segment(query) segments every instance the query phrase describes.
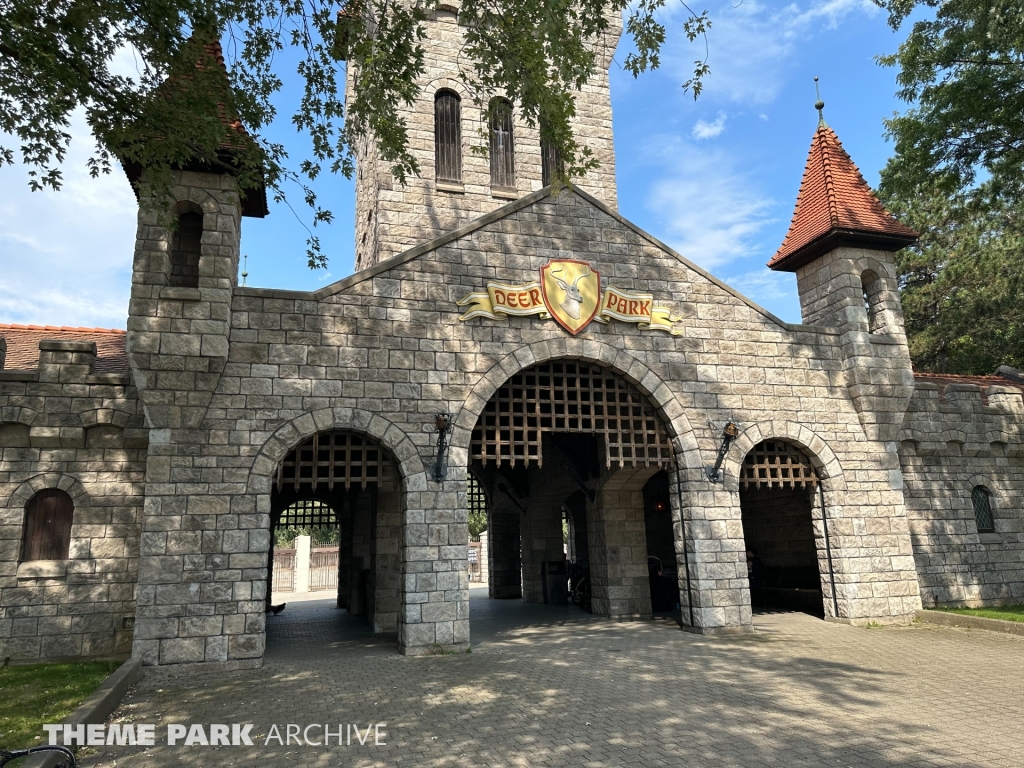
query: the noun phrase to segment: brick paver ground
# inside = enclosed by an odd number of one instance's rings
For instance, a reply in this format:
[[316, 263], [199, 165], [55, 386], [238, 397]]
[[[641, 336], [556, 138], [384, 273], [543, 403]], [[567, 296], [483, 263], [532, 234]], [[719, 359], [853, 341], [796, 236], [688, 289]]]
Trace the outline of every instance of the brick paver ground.
[[1018, 768], [1024, 764], [1020, 735], [1024, 719], [1024, 637], [930, 626], [867, 629], [831, 624], [800, 614], [758, 615], [755, 634], [709, 638], [683, 632], [667, 621], [615, 623], [583, 615], [576, 609], [491, 601], [472, 590], [473, 653], [410, 659], [396, 654], [393, 642], [370, 635], [357, 621], [323, 603], [298, 603], [270, 621], [267, 661], [261, 670], [181, 675], [154, 669], [127, 697], [116, 719], [157, 724], [160, 735], [168, 722], [255, 723], [253, 734], [267, 734], [271, 724], [348, 723], [386, 722], [386, 746], [265, 746], [261, 737], [254, 747], [202, 747], [102, 748], [84, 761], [86, 766], [157, 768], [184, 766], [601, 766], [998, 766]]

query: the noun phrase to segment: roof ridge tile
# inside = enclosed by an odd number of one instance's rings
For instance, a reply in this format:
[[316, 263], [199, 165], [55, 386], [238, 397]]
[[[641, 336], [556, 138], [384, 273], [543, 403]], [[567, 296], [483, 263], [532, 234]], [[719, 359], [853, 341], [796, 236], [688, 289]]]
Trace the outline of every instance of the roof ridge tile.
[[793, 271], [842, 244], [892, 251], [904, 247], [917, 239], [917, 233], [897, 220], [880, 202], [843, 146], [834, 130], [826, 125], [819, 125], [813, 136], [789, 229], [778, 251], [767, 265], [774, 270]]

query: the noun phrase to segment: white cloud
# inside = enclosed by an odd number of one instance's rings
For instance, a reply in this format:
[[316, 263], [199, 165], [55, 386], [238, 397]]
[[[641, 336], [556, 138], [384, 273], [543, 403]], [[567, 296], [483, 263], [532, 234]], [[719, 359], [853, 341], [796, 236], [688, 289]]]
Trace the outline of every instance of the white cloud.
[[645, 206], [660, 220], [657, 231], [666, 232], [665, 240], [687, 258], [709, 270], [747, 256], [764, 252], [764, 246], [756, 240], [761, 230], [775, 220], [770, 213], [775, 202], [761, 191], [749, 172], [738, 169], [735, 160], [726, 153], [699, 150], [690, 143], [674, 137], [654, 136], [651, 143], [650, 165], [662, 168], [662, 174], [651, 185]]
[[691, 134], [696, 140], [703, 140], [718, 137], [724, 130], [727, 117], [724, 112], [719, 112], [717, 118], [714, 122], [710, 123], [702, 119], [698, 120], [693, 127]]
[[[62, 191], [27, 192], [25, 169], [16, 165], [0, 170], [0, 322], [81, 326], [124, 327], [126, 323], [136, 225], [137, 205], [132, 190], [118, 166], [111, 175], [92, 180], [84, 164], [90, 148], [89, 138], [73, 139], [64, 167], [65, 182]], [[70, 132], [74, 137], [89, 137], [82, 118], [74, 118]], [[16, 142], [6, 138], [4, 144], [16, 146]]]
[[[711, 9], [712, 26], [708, 34], [708, 62], [711, 69], [701, 99], [757, 106], [770, 103], [777, 97], [787, 71], [801, 44], [820, 29], [834, 29], [853, 14], [876, 15], [880, 9], [870, 0], [821, 0], [782, 6], [748, 0], [737, 4], [723, 3]], [[703, 56], [703, 41], [688, 42], [680, 27], [685, 9], [671, 3], [664, 17], [669, 32], [663, 57], [666, 68], [681, 82], [692, 76], [693, 60]], [[812, 96], [811, 82], [807, 89]]]
[[730, 286], [760, 305], [774, 304], [788, 300], [797, 300], [795, 277], [788, 273], [773, 272], [764, 268], [724, 279]]

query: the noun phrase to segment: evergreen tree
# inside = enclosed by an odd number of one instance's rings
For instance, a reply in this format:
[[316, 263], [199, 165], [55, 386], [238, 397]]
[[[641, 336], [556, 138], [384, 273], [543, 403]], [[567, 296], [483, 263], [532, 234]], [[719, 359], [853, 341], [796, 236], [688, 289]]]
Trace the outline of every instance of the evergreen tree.
[[966, 194], [950, 194], [940, 187], [932, 187], [903, 199], [888, 195], [883, 201], [904, 222], [923, 233], [918, 243], [897, 253], [896, 258], [903, 308], [912, 359], [916, 370], [942, 373], [989, 374], [1002, 364], [1024, 369], [1024, 197], [988, 183]]

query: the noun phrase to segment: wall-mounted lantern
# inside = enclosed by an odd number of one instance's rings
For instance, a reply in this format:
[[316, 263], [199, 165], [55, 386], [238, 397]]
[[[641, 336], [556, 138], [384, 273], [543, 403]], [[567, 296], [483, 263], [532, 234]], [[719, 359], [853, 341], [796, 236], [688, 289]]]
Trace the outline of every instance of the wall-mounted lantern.
[[431, 478], [436, 482], [441, 482], [446, 478], [448, 469], [447, 459], [449, 447], [448, 436], [453, 427], [450, 413], [442, 412], [435, 415], [435, 430], [438, 435], [437, 439], [436, 460], [430, 470]]
[[718, 450], [716, 460], [714, 465], [705, 467], [705, 472], [709, 480], [713, 483], [717, 483], [722, 481], [721, 467], [727, 452], [732, 443], [739, 434], [740, 430], [739, 426], [729, 420], [722, 429], [722, 442]]

